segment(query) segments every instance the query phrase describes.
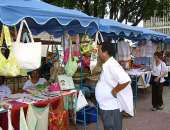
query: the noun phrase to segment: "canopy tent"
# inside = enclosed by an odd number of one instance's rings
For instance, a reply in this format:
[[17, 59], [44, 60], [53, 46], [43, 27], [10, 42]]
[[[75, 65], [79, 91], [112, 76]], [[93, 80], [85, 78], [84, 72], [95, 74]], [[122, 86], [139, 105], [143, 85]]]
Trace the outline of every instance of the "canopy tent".
[[165, 38], [165, 43], [169, 44], [170, 42], [170, 36], [169, 36]]
[[117, 34], [112, 36], [116, 37], [114, 36], [118, 35], [116, 36], [120, 35], [124, 35], [126, 37], [131, 37], [133, 35], [138, 36], [136, 35], [142, 34], [142, 31], [138, 30], [140, 29], [137, 29], [134, 27], [124, 24], [118, 22], [113, 20], [107, 19], [99, 19], [99, 30], [104, 33], [109, 35], [110, 34]]
[[[26, 19], [32, 29], [34, 29], [33, 33], [38, 33], [42, 31], [46, 31], [55, 35], [55, 36], [63, 34], [64, 29], [73, 33], [82, 32], [87, 32], [91, 34], [95, 33], [98, 29], [97, 23], [97, 19], [93, 17], [87, 15], [79, 11], [75, 10], [66, 9], [54, 6], [38, 0], [0, 0], [0, 19], [1, 23], [11, 26], [18, 24], [22, 19]], [[46, 26], [41, 26], [44, 25]]]
[[163, 40], [168, 36], [165, 34], [161, 33], [144, 28], [133, 26], [128, 25], [120, 23], [116, 21], [108, 19], [100, 19], [99, 22], [99, 30], [105, 34], [103, 35], [109, 36], [107, 37], [111, 37], [111, 36], [116, 39], [119, 36], [123, 36], [127, 38], [132, 40], [149, 39], [157, 40], [158, 41]]
[[167, 38], [165, 37], [168, 37], [168, 35], [162, 33], [147, 29], [148, 28], [134, 27], [137, 29], [142, 31], [144, 33], [140, 36], [138, 36], [138, 40], [141, 39], [149, 39], [157, 41], [163, 41]]

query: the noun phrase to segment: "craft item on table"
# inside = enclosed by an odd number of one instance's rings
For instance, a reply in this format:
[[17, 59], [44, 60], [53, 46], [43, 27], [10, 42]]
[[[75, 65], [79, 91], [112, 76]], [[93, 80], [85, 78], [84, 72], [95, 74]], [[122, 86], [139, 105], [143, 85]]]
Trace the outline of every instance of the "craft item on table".
[[43, 107], [36, 107], [32, 105], [29, 105], [28, 108], [26, 120], [27, 120], [28, 129], [31, 130], [48, 130], [48, 120], [49, 110], [49, 106]]
[[[48, 97], [52, 97], [61, 96], [61, 92], [59, 91], [45, 91], [47, 92], [43, 92], [41, 95]], [[38, 97], [40, 97], [39, 95]]]
[[[13, 46], [14, 49], [13, 50], [15, 56], [19, 65], [22, 69], [36, 69], [40, 67], [41, 63], [41, 42], [34, 42], [33, 36], [30, 30], [26, 21], [24, 20], [23, 20], [20, 25], [20, 26], [17, 37], [16, 41]], [[20, 41], [21, 39], [21, 35], [24, 24], [25, 24], [28, 31], [28, 33], [30, 37], [31, 41], [28, 43], [24, 43]]]
[[52, 92], [55, 91], [60, 91], [60, 87], [59, 83], [54, 83], [50, 84], [50, 86], [48, 88], [48, 90]]
[[9, 28], [7, 26], [3, 25], [2, 28], [1, 36], [0, 41], [0, 46], [1, 46], [3, 46], [3, 42], [5, 38], [5, 43], [6, 47], [5, 48], [5, 53], [7, 49], [8, 50], [8, 54], [6, 55], [5, 55], [2, 53], [3, 49], [2, 47], [1, 47], [0, 56], [0, 75], [3, 76], [16, 76], [21, 74], [20, 68], [13, 53], [13, 49], [10, 33]]
[[32, 104], [38, 101], [42, 100], [42, 99], [31, 97], [26, 97], [18, 99], [15, 101], [28, 104]]
[[43, 84], [39, 84], [35, 86], [36, 90], [39, 91], [44, 91], [47, 87], [48, 86]]
[[119, 40], [117, 44], [118, 52], [118, 60], [121, 61], [127, 61], [131, 59], [130, 52], [131, 54], [130, 49], [129, 43], [124, 41], [125, 40], [120, 40], [120, 42]]
[[74, 89], [75, 88], [73, 80], [71, 76], [63, 75], [58, 75], [58, 80], [60, 87], [61, 90], [67, 90]]
[[133, 76], [138, 76], [142, 75], [143, 71], [139, 68], [140, 69], [132, 69], [126, 72], [130, 75]]
[[29, 96], [30, 96], [30, 94], [22, 93], [17, 93], [15, 94], [11, 94], [9, 97], [9, 99], [15, 100], [16, 99], [23, 98]]

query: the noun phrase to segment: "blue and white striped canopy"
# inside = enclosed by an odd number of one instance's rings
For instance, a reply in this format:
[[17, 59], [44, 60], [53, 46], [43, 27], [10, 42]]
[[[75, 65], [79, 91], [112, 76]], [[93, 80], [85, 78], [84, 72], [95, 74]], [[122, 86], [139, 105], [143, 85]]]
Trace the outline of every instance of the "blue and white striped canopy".
[[[43, 30], [58, 35], [63, 33], [63, 30], [67, 30], [73, 33], [82, 32], [86, 31], [84, 32], [94, 33], [98, 30], [97, 19], [93, 17], [87, 15], [77, 10], [66, 9], [54, 6], [46, 3], [39, 0], [0, 0], [0, 22], [2, 23], [10, 26], [17, 25], [22, 19], [26, 19], [28, 23], [31, 23], [31, 29], [33, 29], [39, 32]], [[42, 26], [42, 25], [46, 25], [47, 26]]]

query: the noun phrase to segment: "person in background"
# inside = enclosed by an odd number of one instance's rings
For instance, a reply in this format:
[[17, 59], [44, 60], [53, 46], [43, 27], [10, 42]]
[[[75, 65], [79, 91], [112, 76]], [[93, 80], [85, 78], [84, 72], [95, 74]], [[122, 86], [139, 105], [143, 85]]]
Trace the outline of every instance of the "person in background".
[[41, 77], [45, 78], [45, 79], [49, 80], [50, 76], [50, 69], [52, 68], [53, 64], [51, 61], [52, 60], [49, 60], [45, 57], [43, 57], [41, 61], [42, 61], [42, 63], [40, 69], [41, 73], [40, 71], [41, 75]]
[[32, 71], [30, 75], [30, 79], [26, 81], [23, 87], [23, 90], [29, 93], [31, 89], [32, 90], [33, 90], [37, 89], [35, 87], [38, 85], [42, 85], [47, 84], [47, 80], [44, 78], [40, 78], [40, 73], [39, 69]]
[[99, 49], [99, 55], [102, 61], [104, 62], [102, 67], [102, 71], [100, 77], [98, 81], [95, 89], [95, 93], [96, 99], [99, 104], [100, 112], [104, 127], [104, 130], [122, 130], [122, 115], [121, 115], [119, 102], [117, 98], [117, 93], [118, 93], [126, 87], [128, 86], [131, 81], [130, 77], [128, 75], [120, 65], [113, 57], [113, 47], [111, 43], [107, 43], [105, 41]]
[[4, 84], [5, 80], [5, 77], [1, 76], [0, 77], [0, 99], [2, 99], [6, 97], [10, 96], [11, 92], [10, 88], [8, 86]]
[[165, 79], [164, 78], [168, 71], [167, 70], [166, 64], [161, 60], [162, 56], [162, 53], [160, 52], [156, 52], [154, 53], [154, 57], [155, 63], [153, 64], [152, 71], [152, 75], [150, 83], [151, 83], [152, 89], [152, 104], [153, 106], [152, 111], [161, 110], [163, 109], [163, 100], [162, 96], [163, 90], [163, 85], [165, 81]]

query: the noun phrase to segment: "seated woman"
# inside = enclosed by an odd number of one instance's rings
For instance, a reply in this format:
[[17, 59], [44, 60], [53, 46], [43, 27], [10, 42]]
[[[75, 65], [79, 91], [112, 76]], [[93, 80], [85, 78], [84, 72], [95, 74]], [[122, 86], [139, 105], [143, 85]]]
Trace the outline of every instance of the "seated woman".
[[6, 97], [10, 96], [11, 92], [10, 88], [8, 86], [4, 84], [5, 80], [5, 77], [1, 76], [0, 77], [0, 100]]
[[30, 79], [26, 81], [24, 85], [23, 90], [27, 92], [30, 92], [30, 90], [35, 90], [37, 85], [42, 85], [47, 84], [47, 80], [44, 78], [40, 78], [40, 73], [38, 69], [33, 71], [32, 71], [30, 75]]

